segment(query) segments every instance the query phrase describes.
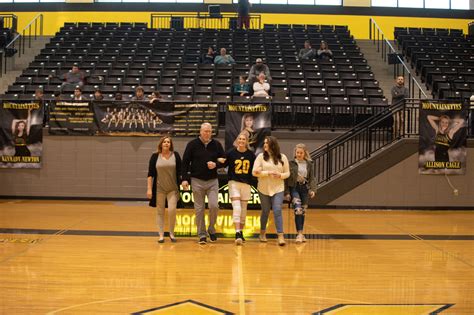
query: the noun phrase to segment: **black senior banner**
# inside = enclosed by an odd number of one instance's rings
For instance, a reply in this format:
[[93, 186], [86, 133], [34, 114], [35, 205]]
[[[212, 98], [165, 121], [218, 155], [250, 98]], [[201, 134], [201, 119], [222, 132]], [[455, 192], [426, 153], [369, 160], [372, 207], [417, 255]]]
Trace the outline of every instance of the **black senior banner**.
[[2, 101], [0, 109], [0, 168], [41, 168], [42, 146], [42, 134], [43, 108], [41, 102], [34, 101], [30, 102], [20, 101]]
[[93, 135], [96, 131], [96, 124], [94, 120], [94, 114], [91, 108], [91, 103], [88, 101], [74, 101], [60, 101], [52, 102], [51, 105], [49, 124], [49, 134], [54, 135]]
[[466, 166], [466, 154], [467, 122], [468, 112], [467, 108], [460, 103], [448, 103], [422, 102], [419, 117], [420, 136], [419, 143], [419, 174], [465, 174]]
[[199, 134], [200, 127], [203, 122], [208, 122], [212, 125], [215, 132], [217, 131], [217, 104], [178, 104], [167, 102], [156, 102], [152, 103], [145, 101], [115, 102], [99, 101], [101, 102], [93, 102], [95, 117], [98, 128], [99, 134], [103, 135], [130, 136], [154, 136], [164, 134], [171, 134], [179, 136], [193, 136]]
[[235, 104], [233, 105], [228, 105], [226, 109], [226, 133], [225, 142], [226, 150], [229, 150], [233, 145], [239, 133], [244, 132], [248, 135], [250, 148], [256, 154], [260, 153], [262, 150], [265, 137], [271, 134], [271, 109], [269, 104], [247, 105], [239, 105]]

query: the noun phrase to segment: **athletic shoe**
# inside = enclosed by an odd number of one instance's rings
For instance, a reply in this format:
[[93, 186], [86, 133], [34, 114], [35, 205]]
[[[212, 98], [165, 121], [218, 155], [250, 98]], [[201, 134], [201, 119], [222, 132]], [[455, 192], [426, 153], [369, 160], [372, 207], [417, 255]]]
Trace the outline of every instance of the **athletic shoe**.
[[164, 239], [160, 239], [159, 238], [158, 243], [164, 243]]
[[298, 234], [296, 237], [295, 242], [298, 243], [302, 243], [303, 241], [303, 236], [302, 234]]
[[240, 234], [242, 241], [244, 244], [246, 241], [245, 237], [244, 239], [243, 231], [241, 231]]
[[216, 234], [212, 233], [209, 233], [210, 242], [215, 242], [217, 241], [217, 237]]
[[199, 244], [203, 245], [207, 244], [207, 238], [205, 237], [201, 237], [199, 240]]
[[302, 242], [306, 242], [307, 241], [304, 235], [302, 233]]
[[242, 232], [236, 232], [235, 235], [235, 244], [238, 245], [242, 245], [243, 242], [242, 237]]
[[278, 245], [280, 246], [284, 246], [286, 243], [284, 238], [284, 234], [282, 233], [278, 233]]
[[261, 232], [259, 236], [260, 243], [261, 242], [267, 242], [267, 239], [265, 233], [263, 233]]

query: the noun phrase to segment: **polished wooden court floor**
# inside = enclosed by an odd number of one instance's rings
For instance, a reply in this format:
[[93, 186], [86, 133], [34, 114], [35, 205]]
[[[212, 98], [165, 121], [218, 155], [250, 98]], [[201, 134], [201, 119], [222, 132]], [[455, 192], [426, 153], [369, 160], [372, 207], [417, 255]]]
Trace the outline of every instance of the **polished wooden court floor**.
[[[435, 314], [474, 314], [474, 211], [439, 211], [309, 210], [306, 219], [307, 243], [294, 244], [293, 214], [286, 209], [283, 217], [288, 240], [287, 246], [278, 247], [274, 237], [266, 243], [257, 242], [256, 234], [259, 229], [259, 211], [250, 211], [247, 222], [247, 242], [242, 246], [234, 246], [230, 210], [221, 210], [218, 221], [219, 240], [214, 244], [198, 245], [193, 226], [193, 211], [178, 210], [178, 243], [157, 243], [155, 210], [140, 202], [33, 201], [19, 200], [0, 200], [0, 314], [339, 314], [398, 314], [402, 315]], [[275, 237], [272, 220], [269, 227], [270, 236]]]

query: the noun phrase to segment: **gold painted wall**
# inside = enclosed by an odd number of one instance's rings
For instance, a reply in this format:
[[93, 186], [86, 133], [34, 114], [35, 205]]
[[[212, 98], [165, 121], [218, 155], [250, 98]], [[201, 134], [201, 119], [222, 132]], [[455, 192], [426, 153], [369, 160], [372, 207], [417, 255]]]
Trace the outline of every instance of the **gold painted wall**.
[[344, 0], [343, 2], [343, 6], [348, 7], [370, 7], [371, 5], [371, 0]]
[[[311, 24], [348, 25], [351, 32], [356, 39], [368, 39], [368, 26], [369, 16], [343, 15], [294, 14], [293, 14], [262, 14], [262, 22], [269, 24]], [[150, 22], [150, 16], [151, 12], [44, 12], [44, 35], [54, 35], [65, 22]], [[450, 28], [463, 29], [467, 34], [467, 26], [470, 20], [464, 19], [432, 18], [422, 18], [382, 16], [374, 18], [389, 39], [393, 39], [393, 31], [395, 26], [439, 28]], [[18, 16], [19, 22], [18, 29], [20, 30], [33, 19], [37, 12], [12, 12]], [[173, 12], [173, 15], [179, 15], [179, 12]]]

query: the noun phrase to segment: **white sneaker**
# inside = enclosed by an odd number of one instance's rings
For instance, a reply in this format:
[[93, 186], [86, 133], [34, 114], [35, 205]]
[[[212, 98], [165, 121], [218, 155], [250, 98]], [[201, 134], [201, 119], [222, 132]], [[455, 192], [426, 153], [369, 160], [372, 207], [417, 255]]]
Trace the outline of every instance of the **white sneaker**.
[[296, 237], [295, 242], [298, 243], [302, 243], [303, 241], [304, 236], [302, 234], [298, 234]]
[[242, 245], [243, 241], [243, 238], [242, 240], [241, 233], [243, 232], [236, 232], [235, 239], [235, 244], [238, 245]]
[[284, 234], [282, 233], [278, 233], [278, 245], [280, 246], [284, 246], [286, 243], [284, 238]]

